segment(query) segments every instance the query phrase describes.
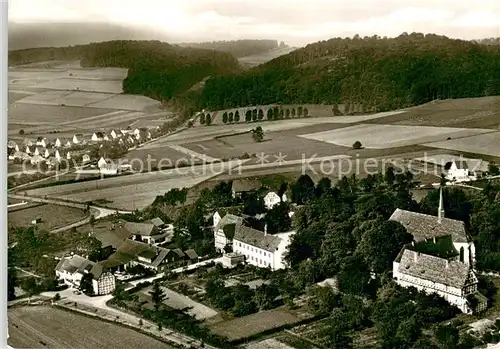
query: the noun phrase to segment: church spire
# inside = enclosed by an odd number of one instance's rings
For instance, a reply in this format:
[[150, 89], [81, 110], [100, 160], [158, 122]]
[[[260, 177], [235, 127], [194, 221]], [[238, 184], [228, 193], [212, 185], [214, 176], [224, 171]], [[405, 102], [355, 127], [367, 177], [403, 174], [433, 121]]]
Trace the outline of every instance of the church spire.
[[439, 199], [438, 217], [438, 222], [441, 223], [442, 219], [442, 218], [444, 218], [445, 211], [444, 213], [443, 197], [442, 188], [440, 188]]

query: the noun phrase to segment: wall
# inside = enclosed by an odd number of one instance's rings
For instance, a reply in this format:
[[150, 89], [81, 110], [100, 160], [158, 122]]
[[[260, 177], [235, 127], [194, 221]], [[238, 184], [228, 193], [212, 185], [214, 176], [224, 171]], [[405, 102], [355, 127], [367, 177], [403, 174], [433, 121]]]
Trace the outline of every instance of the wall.
[[275, 270], [275, 262], [274, 253], [269, 252], [251, 245], [249, 245], [237, 240], [233, 240], [233, 252], [237, 252], [245, 255], [245, 261], [250, 264], [260, 267], [264, 268], [269, 267], [273, 270]]

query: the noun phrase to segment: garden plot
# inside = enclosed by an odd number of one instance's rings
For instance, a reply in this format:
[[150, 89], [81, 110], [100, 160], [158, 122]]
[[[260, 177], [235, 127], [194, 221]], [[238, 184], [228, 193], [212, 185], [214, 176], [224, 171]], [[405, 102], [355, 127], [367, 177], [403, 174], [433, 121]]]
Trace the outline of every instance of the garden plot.
[[172, 347], [153, 338], [141, 333], [122, 326], [75, 313], [48, 306], [11, 307], [8, 311], [8, 329], [9, 335], [8, 344], [15, 348], [98, 348], [102, 349], [125, 348], [137, 348], [160, 349], [170, 348]]
[[[161, 287], [165, 294], [166, 298], [163, 303], [172, 308], [181, 310], [184, 309], [189, 308], [186, 313], [193, 316], [198, 320], [204, 320], [208, 318], [216, 316], [218, 312], [204, 305], [193, 300], [188, 297], [178, 293], [165, 287]], [[152, 288], [150, 287], [143, 290], [142, 293], [149, 295]]]
[[374, 124], [362, 124], [328, 131], [302, 135], [299, 137], [316, 140], [352, 148], [353, 142], [360, 141], [365, 148], [379, 149], [400, 147], [417, 144], [446, 140], [450, 138], [454, 139], [492, 132], [490, 129], [471, 129], [440, 127], [422, 126], [379, 125]]
[[88, 106], [100, 108], [118, 109], [140, 111], [154, 109], [158, 109], [161, 103], [148, 97], [137, 95], [118, 95], [111, 98], [98, 102], [94, 103]]
[[493, 156], [500, 157], [500, 132], [491, 132], [493, 133], [475, 135], [459, 139], [454, 139], [438, 142], [425, 143], [426, 146], [444, 149], [454, 150], [468, 153], [489, 155]]
[[85, 80], [69, 78], [62, 78], [58, 79], [55, 79], [38, 84], [31, 84], [43, 88], [47, 88], [57, 90], [66, 90], [75, 91], [79, 90], [82, 91], [97, 92], [114, 93], [118, 94], [123, 92], [122, 85], [122, 81], [118, 80]]

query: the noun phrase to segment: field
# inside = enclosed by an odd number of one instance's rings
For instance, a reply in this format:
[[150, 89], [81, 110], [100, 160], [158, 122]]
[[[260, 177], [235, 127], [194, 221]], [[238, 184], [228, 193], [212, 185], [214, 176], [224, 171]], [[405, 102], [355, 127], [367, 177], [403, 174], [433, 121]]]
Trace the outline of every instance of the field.
[[472, 153], [483, 154], [498, 157], [500, 157], [500, 131], [491, 133], [473, 136], [461, 139], [455, 139], [438, 142], [427, 143], [426, 146]]
[[84, 219], [87, 215], [81, 210], [69, 207], [46, 204], [33, 207], [29, 207], [11, 212], [8, 213], [8, 225], [11, 226], [22, 227], [31, 225], [32, 220], [38, 217], [42, 218], [42, 222], [37, 225], [39, 229], [41, 229], [49, 231], [59, 227], [65, 226]]
[[295, 50], [297, 48], [289, 47], [277, 47], [277, 48], [258, 54], [246, 56], [242, 57], [238, 59], [239, 63], [245, 67], [253, 67], [264, 63], [274, 59], [280, 56], [285, 55]]
[[173, 114], [168, 111], [163, 111], [159, 102], [148, 97], [122, 94], [122, 81], [127, 75], [127, 69], [117, 68], [81, 68], [79, 62], [57, 62], [53, 61], [9, 68], [9, 139], [24, 139], [18, 135], [20, 129], [24, 129], [26, 137], [46, 136], [50, 139], [55, 139], [54, 132], [63, 137], [70, 138], [76, 133], [82, 133], [87, 137], [97, 130], [108, 132], [113, 128], [123, 128], [140, 120], [153, 120], [151, 127], [162, 125], [161, 120], [165, 120]]
[[9, 335], [8, 344], [15, 348], [41, 348], [46, 347], [55, 348], [100, 348], [104, 349], [121, 348], [171, 348], [167, 344], [135, 331], [124, 327], [90, 318], [70, 312], [51, 307], [41, 306], [34, 307], [16, 307], [8, 310], [9, 328]]
[[28, 195], [40, 196], [46, 196], [49, 198], [60, 198], [68, 200], [80, 202], [99, 201], [107, 201], [106, 206], [113, 208], [128, 210], [142, 209], [151, 204], [157, 195], [162, 195], [171, 189], [176, 188], [190, 187], [202, 182], [221, 173], [223, 170], [238, 164], [238, 161], [221, 165], [205, 166], [195, 166], [155, 172], [148, 172], [102, 179], [29, 190], [27, 192]]
[[243, 317], [233, 319], [228, 321], [218, 322], [209, 326], [211, 330], [215, 333], [226, 337], [230, 340], [235, 340], [248, 337], [262, 332], [267, 330], [289, 324], [297, 323], [311, 315], [304, 314], [298, 311], [294, 311], [283, 308], [279, 308], [273, 310], [263, 311]]
[[391, 148], [418, 144], [422, 144], [450, 139], [461, 138], [455, 141], [461, 142], [463, 138], [474, 135], [487, 133], [493, 131], [486, 129], [473, 129], [442, 127], [419, 126], [383, 125], [367, 124], [361, 124], [334, 130], [303, 135], [301, 137], [334, 144], [351, 148], [354, 142], [359, 141], [362, 143], [363, 147], [377, 149]]

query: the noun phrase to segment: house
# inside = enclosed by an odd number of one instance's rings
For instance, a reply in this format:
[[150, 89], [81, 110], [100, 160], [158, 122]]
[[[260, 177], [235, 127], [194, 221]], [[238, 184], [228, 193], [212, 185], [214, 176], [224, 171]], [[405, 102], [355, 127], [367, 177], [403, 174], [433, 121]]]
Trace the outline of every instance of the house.
[[130, 234], [130, 239], [135, 241], [139, 241], [144, 242], [150, 245], [159, 245], [171, 241], [174, 232], [167, 229], [161, 230], [155, 224], [151, 223], [145, 223], [125, 222], [124, 227]]
[[93, 134], [91, 138], [91, 140], [95, 142], [99, 142], [104, 140], [104, 133], [102, 132], [97, 132], [93, 133]]
[[34, 155], [35, 156], [31, 157], [31, 159], [30, 161], [32, 165], [36, 165], [41, 163], [46, 161], [45, 160], [44, 157], [43, 157], [40, 155]]
[[155, 246], [151, 246], [146, 243], [129, 239], [127, 239], [118, 247], [117, 251], [110, 256], [107, 261], [103, 262], [106, 267], [115, 268], [118, 266], [124, 266], [124, 268], [140, 265], [147, 269], [152, 270], [156, 272], [160, 272], [165, 269], [168, 263], [176, 263], [181, 262], [184, 257], [184, 253], [180, 250], [173, 250]]
[[61, 156], [58, 149], [55, 150], [55, 154], [54, 156], [57, 162], [60, 162], [61, 158]]
[[35, 219], [31, 221], [31, 224], [35, 225], [38, 224], [42, 222], [42, 219], [39, 217], [35, 218]]
[[100, 168], [106, 166], [108, 164], [108, 160], [107, 162], [102, 156], [98, 161], [97, 164], [98, 168]]
[[458, 308], [463, 312], [468, 314], [482, 311], [486, 308], [487, 302], [486, 298], [477, 291], [478, 281], [473, 269], [475, 261], [475, 245], [467, 236], [463, 222], [450, 219], [444, 217], [442, 190], [440, 190], [438, 217], [397, 209], [389, 219], [398, 222], [404, 226], [409, 234], [413, 236], [413, 242], [404, 246], [393, 263], [393, 277], [398, 284], [404, 287], [412, 286], [427, 293], [436, 293]]
[[167, 226], [163, 221], [163, 220], [157, 217], [152, 219], [149, 222], [155, 226], [159, 229], [161, 230], [167, 228]]
[[82, 154], [82, 163], [86, 163], [90, 162], [90, 156], [88, 154], [84, 154], [83, 156]]
[[283, 194], [281, 198], [276, 192], [270, 192], [265, 195], [264, 200], [265, 207], [268, 209], [272, 209], [273, 207], [281, 202], [286, 202], [287, 200], [286, 194]]
[[72, 139], [73, 144], [80, 144], [81, 142], [79, 138], [78, 138], [76, 134], [75, 134]]
[[457, 182], [470, 181], [468, 164], [465, 160], [461, 159], [462, 160], [453, 160], [445, 165], [446, 179]]
[[25, 151], [26, 154], [31, 154], [32, 153], [29, 145], [27, 145]]
[[29, 158], [29, 155], [23, 152], [17, 151], [15, 151], [15, 152], [9, 155], [9, 159], [13, 160], [15, 159], [19, 159], [23, 160]]
[[41, 151], [42, 152], [38, 147], [36, 147], [34, 153], [35, 156], [41, 155]]
[[223, 255], [222, 260], [222, 265], [227, 268], [232, 268], [240, 264], [244, 263], [246, 257], [242, 254], [234, 252], [230, 252]]
[[283, 269], [287, 267], [284, 258], [291, 238], [296, 232], [291, 232], [272, 235], [266, 233], [240, 224], [236, 226], [236, 230], [233, 240], [233, 252], [244, 255], [246, 262], [255, 266], [263, 268], [269, 268], [272, 270]]
[[113, 129], [112, 131], [111, 129], [110, 135], [112, 139], [115, 139], [121, 137], [123, 134], [122, 133], [118, 131], [118, 132]]
[[121, 145], [125, 144], [124, 143], [123, 139], [121, 138], [120, 138], [118, 143]]
[[100, 167], [99, 169], [101, 174], [104, 175], [117, 175], [120, 169], [120, 166], [116, 164], [107, 164], [105, 165]]
[[261, 185], [260, 181], [256, 180], [242, 179], [235, 179], [232, 183], [232, 192], [233, 198], [235, 198], [239, 197], [244, 193], [255, 191], [261, 188], [262, 185]]
[[40, 146], [41, 147], [46, 148], [50, 143], [47, 138], [43, 137], [38, 137], [36, 142], [36, 146]]
[[19, 151], [19, 147], [16, 142], [11, 140], [12, 141], [8, 141], [7, 147], [10, 149], [15, 149], [15, 151]]
[[71, 160], [71, 153], [68, 151], [66, 154], [66, 158], [67, 160]]
[[43, 155], [46, 159], [50, 157], [51, 153], [52, 152], [48, 150], [50, 149], [45, 149], [45, 151]]
[[199, 258], [199, 257], [195, 250], [193, 249], [187, 249], [189, 250], [184, 251], [184, 253], [188, 261], [188, 262], [193, 263], [197, 262]]
[[213, 220], [214, 226], [213, 225], [215, 246], [216, 251], [223, 253], [227, 251], [224, 249], [228, 246], [232, 246], [232, 241], [236, 230], [236, 226], [243, 224], [243, 218], [232, 214], [227, 214], [221, 218], [219, 213], [215, 212]]
[[61, 147], [62, 145], [62, 143], [60, 139], [58, 138], [57, 138], [54, 144], [54, 147], [57, 148]]
[[95, 296], [96, 295], [104, 295], [111, 294], [115, 289], [116, 283], [114, 275], [108, 271], [104, 269], [103, 265], [96, 263], [77, 255], [74, 255], [70, 257], [65, 257], [60, 260], [55, 269], [56, 276], [59, 280], [59, 284], [65, 284], [70, 287], [79, 288], [82, 279], [85, 274], [92, 274], [92, 283]]
[[65, 145], [66, 148], [71, 148], [72, 146], [72, 145], [71, 141], [67, 141]]

